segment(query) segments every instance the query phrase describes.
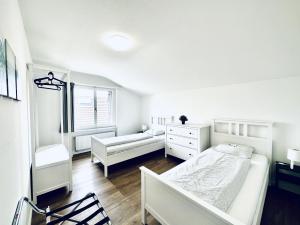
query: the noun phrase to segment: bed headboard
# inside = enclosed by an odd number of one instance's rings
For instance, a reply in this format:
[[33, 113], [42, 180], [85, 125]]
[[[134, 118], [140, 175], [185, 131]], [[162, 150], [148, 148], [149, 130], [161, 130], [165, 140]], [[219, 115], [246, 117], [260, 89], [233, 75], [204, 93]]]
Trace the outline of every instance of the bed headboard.
[[171, 123], [175, 122], [174, 121], [174, 116], [151, 116], [150, 126], [153, 128], [165, 129], [166, 124]]
[[255, 153], [266, 155], [270, 163], [272, 162], [272, 131], [273, 123], [266, 121], [243, 120], [231, 119], [213, 119], [213, 125], [211, 143], [213, 145], [217, 145], [223, 143], [232, 143], [243, 144], [251, 146], [255, 148]]

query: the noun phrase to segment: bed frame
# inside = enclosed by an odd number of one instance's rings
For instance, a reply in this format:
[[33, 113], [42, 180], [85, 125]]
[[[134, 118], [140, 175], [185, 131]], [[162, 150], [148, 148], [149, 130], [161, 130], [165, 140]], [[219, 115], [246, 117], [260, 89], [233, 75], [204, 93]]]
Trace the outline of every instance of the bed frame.
[[[148, 153], [156, 151], [164, 148], [165, 144], [164, 142], [152, 143], [146, 145], [135, 147], [129, 150], [122, 152], [116, 154], [110, 155], [107, 154], [107, 147], [100, 142], [97, 138], [92, 136], [91, 141], [91, 160], [93, 163], [95, 158], [103, 164], [104, 168], [104, 176], [108, 178], [108, 166], [110, 166], [130, 159], [147, 154]], [[172, 122], [173, 118], [173, 117], [156, 116], [152, 116], [150, 120], [151, 124], [151, 127], [160, 128], [165, 130], [165, 125], [168, 123]]]
[[[149, 213], [163, 225], [180, 225], [184, 224], [195, 225], [245, 225], [228, 214], [209, 204], [181, 188], [169, 182], [157, 174], [144, 167], [141, 167], [141, 217], [143, 224], [147, 224], [147, 213]], [[215, 119], [213, 124], [211, 144], [215, 145], [223, 143], [234, 143], [252, 145], [255, 149], [255, 153], [266, 155], [270, 163], [272, 162], [272, 123], [264, 121], [237, 120], [229, 119]], [[260, 195], [252, 225], [259, 225], [261, 217], [265, 198], [269, 180], [269, 172], [267, 172]]]

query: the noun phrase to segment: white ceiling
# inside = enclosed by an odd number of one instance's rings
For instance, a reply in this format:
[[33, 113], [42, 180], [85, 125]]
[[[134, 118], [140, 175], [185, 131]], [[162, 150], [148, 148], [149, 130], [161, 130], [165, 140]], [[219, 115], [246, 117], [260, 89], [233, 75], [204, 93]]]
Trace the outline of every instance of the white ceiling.
[[[198, 88], [300, 75], [300, 0], [294, 0], [178, 0], [19, 0], [33, 60], [63, 67], [77, 71], [101, 75], [110, 79], [128, 88], [147, 94], [168, 90]], [[103, 35], [111, 31], [123, 32], [131, 36], [136, 42], [135, 48], [128, 52], [115, 52], [107, 48], [101, 41]]]

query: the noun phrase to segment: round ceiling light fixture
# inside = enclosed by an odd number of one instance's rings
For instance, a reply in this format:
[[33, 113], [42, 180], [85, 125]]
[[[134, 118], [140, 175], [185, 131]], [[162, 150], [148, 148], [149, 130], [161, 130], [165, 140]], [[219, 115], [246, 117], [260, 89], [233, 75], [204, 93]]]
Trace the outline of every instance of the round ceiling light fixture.
[[110, 33], [105, 35], [104, 34], [103, 40], [104, 44], [116, 51], [127, 51], [133, 48], [134, 44], [133, 40], [127, 35], [119, 33]]

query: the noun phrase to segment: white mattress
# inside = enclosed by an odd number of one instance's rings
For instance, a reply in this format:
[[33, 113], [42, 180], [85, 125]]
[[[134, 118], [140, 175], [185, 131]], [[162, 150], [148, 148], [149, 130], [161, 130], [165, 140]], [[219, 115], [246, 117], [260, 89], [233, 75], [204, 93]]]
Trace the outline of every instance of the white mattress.
[[164, 142], [164, 135], [160, 135], [158, 136], [154, 136], [150, 138], [133, 142], [117, 145], [115, 146], [107, 147], [107, 155], [112, 155], [127, 151], [133, 148], [142, 146], [152, 144], [156, 144], [161, 143], [163, 148]]
[[52, 164], [63, 162], [69, 160], [69, 153], [65, 146], [62, 144], [54, 144], [56, 145], [51, 145], [45, 146], [38, 148], [35, 154], [36, 167], [48, 166]]
[[250, 159], [243, 158], [238, 156], [217, 151], [213, 148], [205, 151], [182, 164], [160, 175], [169, 181], [182, 188], [223, 211], [226, 212], [239, 192], [247, 175], [250, 165]]
[[228, 214], [242, 222], [248, 225], [251, 225], [257, 208], [257, 204], [259, 200], [263, 185], [264, 180], [268, 173], [269, 163], [266, 156], [263, 155], [253, 154], [251, 160], [250, 168], [246, 178], [243, 185], [235, 199], [227, 211]]
[[[133, 142], [139, 141], [152, 138], [154, 136], [144, 133], [139, 133], [135, 134], [125, 135], [115, 137], [103, 138], [99, 139], [98, 137], [99, 142], [101, 142], [104, 146], [108, 147], [120, 145]], [[96, 135], [95, 137], [97, 138]]]

